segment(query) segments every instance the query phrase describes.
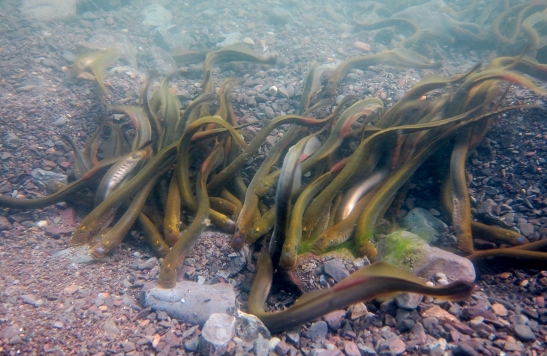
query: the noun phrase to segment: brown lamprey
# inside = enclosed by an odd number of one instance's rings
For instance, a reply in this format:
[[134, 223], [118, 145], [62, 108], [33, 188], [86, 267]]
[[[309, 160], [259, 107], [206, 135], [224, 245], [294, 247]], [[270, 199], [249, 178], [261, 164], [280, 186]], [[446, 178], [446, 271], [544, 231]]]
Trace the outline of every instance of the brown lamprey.
[[257, 264], [257, 273], [249, 294], [248, 305], [249, 312], [260, 318], [272, 333], [276, 333], [296, 327], [313, 320], [334, 310], [343, 309], [352, 304], [377, 298], [390, 298], [402, 292], [418, 293], [449, 300], [464, 300], [470, 296], [474, 287], [472, 283], [461, 281], [456, 281], [444, 286], [432, 287], [426, 285], [422, 280], [403, 269], [384, 262], [379, 262], [369, 265], [358, 270], [331, 288], [318, 290], [303, 295], [290, 307], [284, 311], [268, 312], [264, 311], [264, 304], [268, 296], [271, 287], [273, 272], [273, 263], [268, 253], [262, 253], [259, 257]]

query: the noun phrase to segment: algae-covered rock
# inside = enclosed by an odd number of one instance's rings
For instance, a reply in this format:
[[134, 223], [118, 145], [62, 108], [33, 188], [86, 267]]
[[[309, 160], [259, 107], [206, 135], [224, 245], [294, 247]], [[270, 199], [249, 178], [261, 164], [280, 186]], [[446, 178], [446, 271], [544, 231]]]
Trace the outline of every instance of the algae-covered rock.
[[435, 217], [428, 211], [425, 209], [417, 207], [413, 209], [402, 218], [400, 223], [403, 228], [417, 235], [428, 243], [430, 243], [438, 239], [439, 236], [448, 229], [447, 225], [443, 222]]
[[400, 230], [390, 234], [378, 242], [377, 246], [378, 254], [377, 259], [391, 263], [406, 269], [411, 272], [427, 280], [431, 280], [437, 273], [441, 272], [445, 274], [449, 281], [454, 281], [459, 279], [471, 282], [475, 280], [475, 271], [471, 262], [467, 259], [444, 250], [434, 247], [429, 246], [426, 242], [416, 235], [410, 232]]

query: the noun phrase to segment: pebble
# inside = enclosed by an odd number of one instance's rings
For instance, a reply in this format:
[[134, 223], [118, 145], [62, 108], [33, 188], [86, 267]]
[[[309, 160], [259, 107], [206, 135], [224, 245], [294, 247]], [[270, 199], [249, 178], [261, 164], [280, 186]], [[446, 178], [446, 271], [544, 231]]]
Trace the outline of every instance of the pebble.
[[270, 106], [266, 106], [264, 109], [264, 112], [267, 118], [269, 119], [273, 119], [275, 117], [275, 113], [271, 107]]
[[341, 324], [344, 319], [346, 312], [345, 310], [336, 310], [329, 313], [324, 316], [324, 320], [325, 320], [330, 329], [335, 331], [339, 329], [341, 325]]
[[351, 306], [350, 310], [351, 314], [350, 318], [352, 319], [350, 320], [355, 320], [359, 318], [368, 314], [368, 311], [366, 306], [362, 301]]
[[250, 38], [248, 37], [244, 37], [246, 38], [243, 38], [242, 42], [245, 44], [250, 45], [255, 45], [254, 41]]
[[354, 342], [350, 341], [344, 343], [344, 351], [347, 356], [359, 356], [362, 354], [361, 353], [358, 347]]
[[310, 328], [307, 333], [307, 336], [314, 342], [321, 339], [325, 339], [327, 335], [328, 330], [328, 326], [326, 322], [324, 321], [320, 321], [312, 324]]
[[369, 44], [363, 42], [357, 41], [353, 43], [353, 46], [356, 48], [366, 52], [370, 52], [371, 48]]
[[536, 336], [535, 335], [529, 326], [521, 324], [518, 324], [514, 326], [514, 331], [517, 338], [524, 342], [528, 342], [536, 340]]
[[[439, 306], [435, 305], [422, 313], [422, 317], [425, 318], [430, 318], [430, 317], [442, 320], [455, 321], [457, 321], [457, 318], [443, 309]], [[425, 319], [424, 321], [424, 327], [425, 325]]]
[[506, 307], [503, 305], [499, 303], [493, 303], [491, 307], [495, 314], [496, 314], [500, 316], [506, 316], [508, 315], [508, 311]]
[[404, 341], [399, 338], [398, 336], [394, 336], [387, 340], [388, 341], [389, 349], [392, 352], [398, 355], [399, 354], [403, 354], [401, 353], [405, 352], [406, 348]]
[[349, 273], [345, 267], [344, 262], [340, 259], [336, 258], [325, 262], [323, 268], [325, 273], [334, 279], [337, 283], [349, 276]]
[[74, 294], [77, 290], [78, 292], [79, 286], [73, 284], [64, 288], [64, 292], [67, 294]]
[[223, 313], [213, 313], [204, 325], [202, 330], [200, 343], [199, 346], [199, 350], [202, 355], [224, 355], [230, 342], [235, 335], [236, 317]]
[[415, 309], [416, 309], [421, 302], [423, 300], [424, 296], [420, 294], [410, 293], [405, 293], [407, 292], [399, 294], [395, 297], [395, 301], [398, 307], [401, 308], [410, 310]]

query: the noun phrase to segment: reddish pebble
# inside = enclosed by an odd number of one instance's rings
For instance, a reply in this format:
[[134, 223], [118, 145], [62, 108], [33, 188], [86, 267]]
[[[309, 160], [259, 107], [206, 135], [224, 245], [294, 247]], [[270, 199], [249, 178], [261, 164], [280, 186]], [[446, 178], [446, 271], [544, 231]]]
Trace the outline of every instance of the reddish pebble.
[[354, 342], [346, 342], [344, 348], [344, 350], [347, 356], [359, 356], [361, 355], [360, 351], [357, 346]]

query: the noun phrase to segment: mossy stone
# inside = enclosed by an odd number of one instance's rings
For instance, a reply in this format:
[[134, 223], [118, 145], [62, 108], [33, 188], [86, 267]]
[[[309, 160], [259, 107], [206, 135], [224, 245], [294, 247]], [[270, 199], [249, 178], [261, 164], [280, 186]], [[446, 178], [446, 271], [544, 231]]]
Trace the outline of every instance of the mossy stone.
[[414, 261], [421, 260], [423, 255], [429, 251], [430, 247], [427, 243], [418, 236], [410, 232], [402, 230], [398, 230], [388, 235], [377, 243], [377, 247], [378, 253], [377, 260], [385, 261], [405, 268], [411, 271], [413, 268]]

